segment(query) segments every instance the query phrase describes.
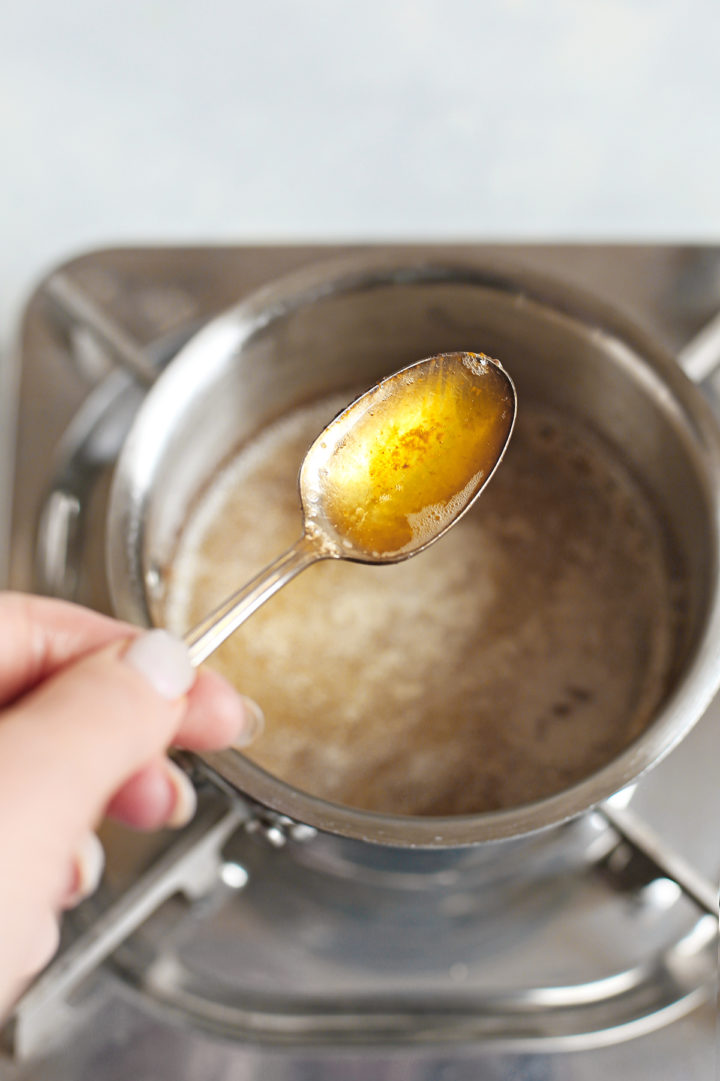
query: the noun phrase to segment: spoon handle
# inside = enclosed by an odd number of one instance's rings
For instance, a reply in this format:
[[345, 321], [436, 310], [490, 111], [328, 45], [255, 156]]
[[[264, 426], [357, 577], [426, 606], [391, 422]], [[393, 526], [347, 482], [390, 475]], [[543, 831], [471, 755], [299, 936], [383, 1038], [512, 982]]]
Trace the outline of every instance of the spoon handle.
[[212, 653], [253, 613], [275, 593], [299, 573], [314, 562], [327, 557], [327, 552], [323, 551], [312, 537], [304, 535], [289, 549], [261, 571], [257, 576], [229, 597], [199, 623], [185, 634], [184, 641], [189, 648], [191, 663], [197, 667]]

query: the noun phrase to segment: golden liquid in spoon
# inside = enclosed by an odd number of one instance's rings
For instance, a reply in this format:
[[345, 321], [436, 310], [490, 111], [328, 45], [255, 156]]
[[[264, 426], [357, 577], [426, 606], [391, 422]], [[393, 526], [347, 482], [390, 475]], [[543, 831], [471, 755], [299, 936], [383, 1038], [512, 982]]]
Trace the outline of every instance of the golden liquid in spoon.
[[515, 406], [512, 384], [500, 366], [482, 354], [456, 353], [438, 356], [402, 372], [379, 385], [378, 392], [363, 399], [365, 409], [335, 447], [319, 477], [326, 492], [323, 510], [343, 543], [379, 557], [419, 548], [448, 527], [470, 502], [497, 465], [512, 428]]

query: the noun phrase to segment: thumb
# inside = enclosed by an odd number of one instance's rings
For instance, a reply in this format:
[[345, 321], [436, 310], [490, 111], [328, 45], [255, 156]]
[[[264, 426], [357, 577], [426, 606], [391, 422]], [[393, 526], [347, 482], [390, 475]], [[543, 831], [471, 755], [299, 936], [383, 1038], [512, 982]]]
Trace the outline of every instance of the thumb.
[[[0, 724], [0, 821], [13, 821], [12, 839], [19, 849], [14, 855], [25, 863], [28, 852], [34, 852], [37, 871], [41, 874], [43, 849], [47, 849], [46, 871], [54, 866], [61, 879], [67, 870], [67, 858], [102, 814], [113, 794], [129, 777], [169, 746], [186, 710], [185, 696], [196, 678], [184, 643], [163, 631], [152, 631], [131, 641], [116, 643], [68, 665], [4, 712]], [[2, 858], [12, 860], [14, 854], [1, 851]]]

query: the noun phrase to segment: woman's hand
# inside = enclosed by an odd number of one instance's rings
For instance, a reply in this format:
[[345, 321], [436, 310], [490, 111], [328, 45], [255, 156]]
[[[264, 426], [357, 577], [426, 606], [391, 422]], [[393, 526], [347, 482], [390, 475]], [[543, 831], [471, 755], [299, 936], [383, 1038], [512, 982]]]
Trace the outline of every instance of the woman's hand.
[[136, 629], [77, 606], [44, 598], [0, 593], [0, 902], [0, 1014], [12, 1001], [26, 980], [48, 961], [58, 946], [58, 914], [95, 889], [102, 870], [102, 850], [93, 830], [105, 813], [139, 829], [185, 824], [195, 811], [195, 792], [185, 775], [164, 756], [169, 744], [197, 750], [246, 745], [258, 733], [263, 720], [257, 705], [238, 695], [223, 679], [209, 671], [194, 671], [183, 643], [163, 631], [140, 633]]

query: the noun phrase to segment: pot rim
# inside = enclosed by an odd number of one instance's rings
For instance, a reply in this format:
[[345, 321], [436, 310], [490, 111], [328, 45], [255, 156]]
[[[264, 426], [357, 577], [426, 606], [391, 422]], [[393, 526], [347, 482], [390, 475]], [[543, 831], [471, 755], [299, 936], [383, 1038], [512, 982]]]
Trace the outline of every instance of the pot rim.
[[151, 448], [156, 455], [158, 431], [167, 426], [168, 404], [187, 395], [187, 372], [195, 367], [200, 354], [206, 371], [226, 355], [229, 346], [237, 353], [256, 335], [294, 311], [329, 296], [399, 284], [450, 283], [480, 286], [511, 294], [517, 304], [538, 304], [598, 335], [620, 363], [631, 355], [635, 366], [640, 360], [643, 378], [662, 392], [665, 406], [680, 415], [703, 466], [707, 498], [712, 508], [711, 585], [704, 624], [678, 683], [660, 707], [654, 721], [619, 756], [584, 780], [543, 800], [499, 811], [444, 817], [394, 815], [362, 810], [326, 801], [279, 780], [234, 749], [197, 755], [241, 794], [279, 814], [327, 832], [369, 842], [406, 847], [454, 847], [515, 837], [552, 827], [588, 811], [636, 781], [675, 747], [705, 712], [720, 684], [720, 598], [718, 592], [718, 554], [720, 547], [720, 428], [708, 402], [669, 352], [614, 307], [560, 280], [493, 258], [487, 261], [433, 247], [431, 252], [399, 256], [366, 252], [311, 264], [257, 290], [197, 332], [163, 371], [141, 406], [119, 458], [108, 504], [107, 561], [111, 597], [118, 616], [147, 626], [151, 623], [142, 563], [143, 516], [148, 497], [140, 498], [127, 462], [152, 460]]

